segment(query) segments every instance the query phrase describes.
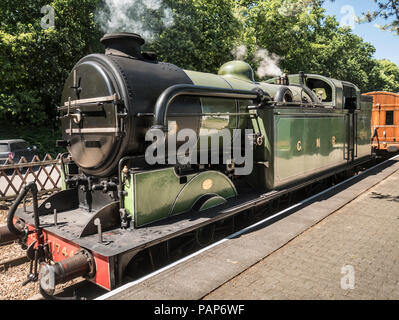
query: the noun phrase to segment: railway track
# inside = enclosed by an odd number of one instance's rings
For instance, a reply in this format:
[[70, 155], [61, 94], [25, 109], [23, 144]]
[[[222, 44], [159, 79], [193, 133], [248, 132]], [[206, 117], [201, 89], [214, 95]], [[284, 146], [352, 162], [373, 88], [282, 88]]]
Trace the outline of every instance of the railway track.
[[[29, 260], [26, 255], [26, 253], [16, 241], [12, 241], [0, 244], [0, 300], [25, 300], [30, 298], [37, 292], [38, 288], [37, 284], [31, 283], [24, 287], [22, 287], [22, 283], [26, 280], [27, 275], [29, 271]], [[5, 226], [6, 218], [9, 207], [13, 204], [10, 200], [1, 203], [0, 218], [0, 228]], [[40, 203], [50, 196], [47, 194], [40, 197]], [[31, 205], [31, 200], [27, 198], [26, 205]]]
[[[23, 287], [22, 284], [26, 279], [28, 272], [29, 272], [30, 262], [25, 253], [17, 242], [12, 242], [0, 247], [0, 300], [38, 300], [43, 298], [38, 292], [39, 288], [38, 283], [30, 283]], [[76, 287], [83, 296], [90, 298], [90, 291], [97, 295], [93, 297], [106, 293], [89, 283], [82, 278], [81, 279], [77, 279], [60, 286], [57, 292], [61, 295], [65, 294], [64, 289], [68, 287], [69, 289], [65, 291], [67, 295], [72, 295]]]
[[[358, 174], [381, 164], [386, 159], [377, 159], [376, 162], [365, 164], [359, 172], [350, 177], [332, 178], [301, 189], [296, 190], [291, 193], [270, 202], [265, 205], [262, 212], [255, 213], [252, 215], [239, 215], [203, 228], [202, 233], [196, 233], [182, 236], [180, 240], [183, 240], [184, 244], [177, 248], [173, 255], [159, 255], [159, 250], [164, 249], [161, 247], [149, 248], [140, 253], [137, 257], [137, 265], [140, 265], [141, 272], [137, 272], [138, 268], [133, 265], [130, 269], [125, 281], [125, 286], [131, 285], [158, 273], [175, 265], [189, 259], [193, 256], [198, 254], [229, 239], [229, 237], [239, 234], [245, 230], [268, 219], [273, 219], [283, 214], [287, 209], [302, 204], [320, 194], [337, 187], [348, 180], [352, 179]], [[63, 286], [57, 292], [56, 296], [71, 296], [75, 294], [79, 297], [85, 297], [88, 299], [95, 299], [102, 296], [107, 297], [106, 292], [88, 281], [80, 278], [72, 284]], [[3, 272], [16, 266], [20, 266], [27, 263], [27, 259], [19, 256], [0, 262], [0, 272]], [[32, 297], [35, 299], [41, 299], [41, 296], [36, 294]], [[2, 250], [13, 244], [9, 244], [0, 248]], [[210, 232], [212, 237], [206, 236]], [[160, 260], [156, 258], [162, 256]], [[265, 215], [265, 211], [269, 212]]]
[[[0, 248], [8, 246], [13, 243], [13, 241], [9, 241], [11, 242], [8, 242], [0, 244]], [[6, 226], [4, 225], [0, 225], [0, 228]]]
[[2, 271], [6, 271], [11, 267], [19, 266], [20, 265], [25, 263], [29, 261], [29, 259], [24, 255], [22, 256], [20, 256], [3, 261], [0, 262], [0, 272]]
[[23, 300], [27, 299], [33, 295], [37, 289], [37, 284], [30, 284], [24, 287], [21, 286], [29, 271], [29, 263], [25, 252], [21, 248], [19, 244], [16, 241], [0, 247], [0, 300]]

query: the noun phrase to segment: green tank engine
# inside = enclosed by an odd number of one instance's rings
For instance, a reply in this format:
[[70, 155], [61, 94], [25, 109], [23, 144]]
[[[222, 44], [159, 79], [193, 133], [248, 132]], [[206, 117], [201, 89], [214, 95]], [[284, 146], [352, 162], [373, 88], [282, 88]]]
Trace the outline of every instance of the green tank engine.
[[[67, 147], [68, 151], [62, 161], [63, 189], [41, 204], [25, 210], [16, 208], [28, 191], [35, 193], [35, 185], [28, 186], [9, 213], [10, 227], [10, 232], [30, 245], [29, 254], [34, 264], [42, 263], [40, 280], [42, 291], [51, 295], [57, 283], [82, 275], [110, 291], [121, 283], [126, 266], [143, 249], [196, 229], [249, 206], [245, 199], [261, 198], [272, 191], [307, 183], [346, 170], [368, 160], [371, 156], [371, 114], [372, 102], [370, 98], [361, 96], [359, 89], [350, 83], [310, 74], [284, 75], [265, 82], [255, 82], [253, 69], [244, 61], [231, 61], [222, 66], [217, 75], [181, 69], [175, 65], [159, 62], [153, 53], [142, 52], [143, 39], [135, 33], [106, 34], [101, 41], [106, 48], [105, 54], [94, 54], [86, 56], [77, 63], [66, 81], [62, 97], [62, 105], [58, 108], [63, 137], [58, 145]], [[145, 138], [147, 133], [156, 130], [166, 133], [165, 145], [169, 145], [171, 133], [177, 134], [184, 129], [191, 129], [200, 138], [211, 139], [227, 129], [233, 138], [238, 129], [253, 131], [253, 170], [249, 175], [238, 176], [233, 173], [238, 161], [230, 154], [228, 164], [171, 164], [151, 165], [145, 162], [145, 154], [149, 144]], [[197, 143], [198, 154], [209, 154], [210, 148]], [[66, 248], [57, 253], [56, 246]], [[37, 274], [31, 274], [30, 279], [37, 279]]]

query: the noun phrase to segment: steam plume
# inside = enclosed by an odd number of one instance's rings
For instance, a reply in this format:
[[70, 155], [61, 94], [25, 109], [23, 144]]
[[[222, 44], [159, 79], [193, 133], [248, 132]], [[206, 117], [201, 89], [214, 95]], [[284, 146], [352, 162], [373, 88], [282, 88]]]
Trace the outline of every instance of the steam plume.
[[241, 45], [235, 48], [231, 51], [232, 55], [234, 56], [236, 60], [244, 60], [247, 55], [248, 51], [246, 46], [245, 45]]
[[[281, 69], [279, 68], [279, 64], [282, 58], [275, 54], [270, 54], [268, 50], [261, 48], [257, 48], [256, 53], [255, 51], [253, 62], [260, 65], [256, 71], [257, 76], [261, 79], [265, 77], [274, 77], [281, 76], [283, 73]], [[248, 53], [248, 49], [245, 45], [241, 45], [230, 51], [236, 60], [244, 60]]]
[[255, 62], [259, 62], [259, 66], [256, 72], [257, 76], [261, 79], [267, 76], [272, 77], [281, 76], [283, 73], [281, 69], [279, 68], [279, 64], [281, 59], [282, 58], [277, 55], [273, 53], [271, 54], [265, 49], [258, 49], [255, 54], [255, 58], [254, 60]]
[[154, 40], [159, 32], [160, 28], [171, 27], [174, 23], [174, 16], [172, 10], [164, 5], [161, 0], [104, 0], [105, 6], [95, 14], [96, 23], [97, 22], [105, 33], [118, 32], [130, 32], [137, 33], [147, 40]]

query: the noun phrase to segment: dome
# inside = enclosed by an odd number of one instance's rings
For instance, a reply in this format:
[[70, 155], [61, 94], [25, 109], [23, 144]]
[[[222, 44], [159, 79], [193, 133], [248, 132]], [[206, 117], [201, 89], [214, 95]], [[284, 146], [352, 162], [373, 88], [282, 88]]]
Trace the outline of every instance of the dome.
[[231, 76], [247, 81], [255, 82], [254, 77], [254, 72], [251, 66], [247, 63], [243, 61], [230, 61], [221, 66], [219, 70], [218, 74], [222, 76]]

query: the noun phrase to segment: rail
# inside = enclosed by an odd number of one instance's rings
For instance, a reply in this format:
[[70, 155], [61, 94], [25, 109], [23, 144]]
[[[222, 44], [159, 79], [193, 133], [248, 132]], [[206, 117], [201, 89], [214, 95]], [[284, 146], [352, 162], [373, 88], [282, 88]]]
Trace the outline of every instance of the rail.
[[247, 100], [252, 100], [254, 103], [259, 104], [265, 101], [270, 101], [271, 99], [269, 95], [261, 90], [257, 91], [240, 90], [221, 88], [181, 84], [172, 86], [165, 90], [159, 97], [155, 105], [154, 118], [154, 123], [150, 130], [159, 129], [164, 131], [168, 130], [167, 122], [168, 110], [172, 102], [179, 96], [192, 96], [200, 98], [210, 97], [224, 99]]

